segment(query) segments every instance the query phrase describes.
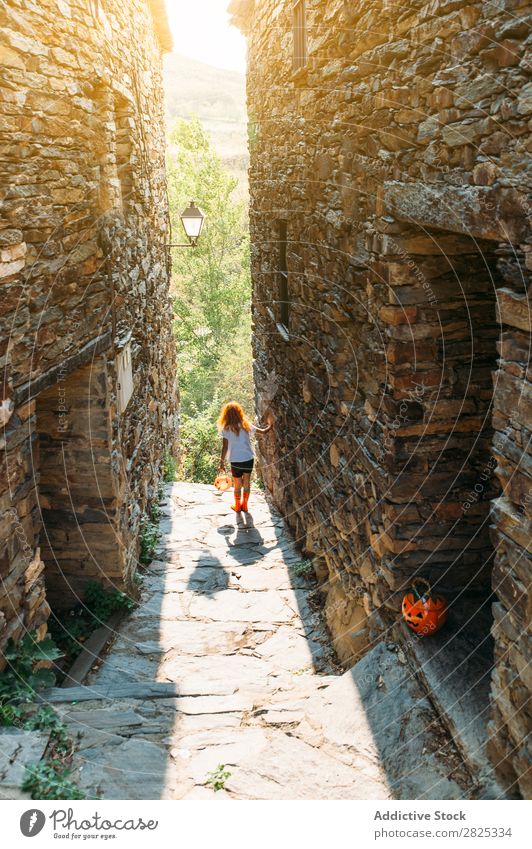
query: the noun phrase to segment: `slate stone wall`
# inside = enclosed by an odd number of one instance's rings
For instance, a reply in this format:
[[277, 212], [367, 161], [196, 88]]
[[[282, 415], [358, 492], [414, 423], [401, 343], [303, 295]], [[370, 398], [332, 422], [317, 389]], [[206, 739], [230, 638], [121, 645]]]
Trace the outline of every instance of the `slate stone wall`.
[[[130, 580], [137, 558], [139, 521], [157, 490], [164, 448], [174, 450], [177, 431], [175, 356], [169, 299], [168, 215], [165, 182], [161, 50], [169, 45], [163, 5], [149, 0], [98, 0], [6, 0], [0, 7], [0, 264], [2, 399], [2, 465], [0, 475], [0, 646], [32, 627], [44, 634], [49, 611], [46, 584], [53, 604], [68, 603], [90, 576], [123, 587]], [[124, 413], [118, 409], [117, 354], [128, 343], [132, 353], [133, 395]]]
[[532, 681], [531, 669], [532, 643], [530, 630], [532, 619], [532, 461], [531, 452], [532, 410], [532, 375], [530, 362], [532, 349], [532, 326], [530, 308], [530, 288], [528, 297], [523, 292], [520, 269], [512, 256], [506, 270], [505, 287], [498, 292], [498, 316], [501, 326], [498, 368], [494, 375], [495, 388], [493, 421], [495, 429], [493, 452], [502, 493], [491, 505], [492, 537], [496, 552], [492, 583], [498, 599], [494, 605], [495, 667], [492, 687], [494, 707], [490, 728], [489, 750], [507, 786], [518, 785], [524, 798], [532, 798], [532, 786], [529, 745], [532, 710], [531, 703]]
[[[293, 70], [293, 3], [268, 0], [257, 2], [233, 2], [235, 21], [248, 33], [254, 346], [258, 412], [271, 408], [277, 422], [272, 440], [262, 442], [264, 481], [306, 550], [314, 556], [327, 595], [326, 614], [340, 655], [351, 662], [397, 618], [403, 593], [415, 574], [423, 574], [457, 606], [465, 598], [481, 605], [493, 587], [497, 595], [494, 739], [505, 753], [505, 780], [527, 790], [523, 745], [513, 748], [530, 719], [525, 659], [530, 660], [529, 632], [524, 625], [530, 599], [530, 560], [523, 559], [530, 490], [529, 441], [532, 413], [521, 399], [529, 393], [530, 285], [531, 254], [527, 173], [532, 96], [527, 55], [530, 27], [527, 5], [519, 0], [490, 3], [443, 0], [410, 3], [306, 0], [308, 57], [305, 67]], [[488, 530], [495, 523], [496, 557]], [[509, 305], [518, 300], [520, 325]]]

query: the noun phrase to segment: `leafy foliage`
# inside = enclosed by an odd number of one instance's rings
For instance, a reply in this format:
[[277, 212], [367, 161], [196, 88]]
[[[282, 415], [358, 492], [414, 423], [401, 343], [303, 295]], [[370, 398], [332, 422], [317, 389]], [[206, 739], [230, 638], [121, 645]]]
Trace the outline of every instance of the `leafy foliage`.
[[124, 592], [114, 589], [105, 589], [104, 586], [95, 581], [91, 581], [87, 586], [85, 594], [85, 604], [94, 620], [102, 624], [115, 612], [122, 610], [130, 612], [136, 607], [136, 602]]
[[27, 729], [50, 731], [50, 737], [45, 758], [39, 763], [27, 766], [22, 783], [22, 789], [30, 792], [33, 799], [84, 799], [85, 795], [71, 778], [71, 772], [69, 768], [74, 750], [74, 743], [69, 737], [65, 726], [54, 710], [48, 707], [43, 707], [28, 717], [24, 725]]
[[297, 577], [304, 577], [308, 578], [314, 575], [314, 570], [312, 562], [309, 560], [303, 560], [293, 565], [292, 569], [294, 573]]
[[10, 639], [3, 653], [9, 665], [0, 675], [0, 725], [51, 732], [45, 760], [26, 768], [22, 789], [31, 793], [32, 799], [85, 799], [84, 794], [71, 779], [68, 767], [75, 745], [68, 736], [66, 728], [55, 711], [47, 706], [36, 708], [29, 703], [35, 700], [36, 691], [55, 684], [55, 673], [49, 668], [40, 666], [62, 658], [64, 653], [49, 636], [38, 642], [36, 632], [29, 632], [18, 643]]
[[219, 764], [216, 769], [209, 773], [206, 780], [206, 784], [211, 786], [215, 792], [224, 789], [226, 780], [231, 776], [231, 773], [225, 769], [225, 765]]
[[30, 730], [48, 730], [59, 736], [65, 736], [65, 727], [57, 713], [51, 708], [47, 706], [43, 706], [34, 713], [27, 716], [24, 727]]
[[64, 768], [61, 762], [44, 760], [39, 763], [27, 767], [21, 788], [30, 794], [33, 800], [81, 800], [86, 798], [83, 792], [71, 778], [72, 770]]
[[180, 435], [183, 455], [182, 475], [185, 480], [203, 483], [212, 483], [218, 471], [220, 454], [220, 441], [217, 431], [216, 420], [219, 409], [218, 397], [216, 394], [210, 404], [202, 409], [196, 409], [195, 414], [183, 418]]
[[177, 467], [177, 461], [168, 450], [166, 450], [163, 457], [163, 474], [165, 482], [172, 482], [176, 479]]
[[149, 564], [153, 559], [158, 542], [160, 538], [160, 532], [158, 522], [158, 515], [154, 520], [152, 512], [152, 516], [143, 516], [140, 523], [139, 542], [140, 540], [140, 550], [139, 559], [142, 564]]
[[83, 644], [90, 634], [106, 622], [112, 614], [120, 610], [129, 611], [133, 610], [137, 602], [127, 594], [116, 589], [107, 589], [96, 581], [91, 581], [87, 585], [83, 602], [68, 612], [60, 619], [56, 618], [50, 622], [50, 630], [55, 640], [63, 649], [69, 661], [73, 660], [82, 652]]
[[3, 653], [7, 663], [7, 667], [0, 675], [0, 721], [4, 724], [14, 724], [21, 716], [21, 712], [14, 707], [22, 703], [30, 703], [38, 690], [55, 685], [55, 673], [50, 669], [39, 664], [52, 662], [63, 656], [64, 652], [59, 649], [51, 638], [47, 636], [43, 641], [38, 642], [36, 632], [28, 632], [20, 641], [16, 642], [9, 640]]
[[229, 400], [236, 399], [252, 414], [253, 396], [250, 299], [251, 289], [247, 211], [244, 203], [233, 198], [238, 182], [226, 169], [211, 144], [207, 134], [197, 119], [176, 121], [170, 136], [170, 155], [168, 164], [170, 211], [174, 233], [181, 232], [180, 212], [193, 198], [207, 215], [203, 232], [195, 250], [176, 250], [173, 256], [174, 324], [179, 364], [181, 399], [181, 429], [183, 456], [182, 475], [187, 480], [211, 483], [217, 471], [220, 446], [215, 423], [221, 405]]

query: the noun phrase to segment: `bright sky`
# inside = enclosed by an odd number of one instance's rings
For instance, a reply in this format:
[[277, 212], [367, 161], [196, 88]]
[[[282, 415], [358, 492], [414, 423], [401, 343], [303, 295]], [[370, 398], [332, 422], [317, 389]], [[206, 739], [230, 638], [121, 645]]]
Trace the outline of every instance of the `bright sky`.
[[246, 68], [246, 42], [239, 30], [229, 25], [227, 10], [230, 0], [166, 0], [167, 12], [174, 42], [174, 51], [217, 67], [244, 72]]

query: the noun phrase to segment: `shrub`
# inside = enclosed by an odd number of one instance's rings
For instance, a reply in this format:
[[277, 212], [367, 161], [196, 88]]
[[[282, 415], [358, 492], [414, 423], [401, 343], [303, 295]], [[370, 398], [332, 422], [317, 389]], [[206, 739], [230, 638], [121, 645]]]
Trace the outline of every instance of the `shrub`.
[[163, 475], [165, 482], [172, 482], [176, 479], [177, 467], [177, 461], [167, 449], [163, 456]]
[[158, 513], [154, 522], [152, 510], [152, 516], [143, 516], [140, 523], [139, 539], [140, 545], [140, 551], [139, 556], [140, 562], [146, 565], [150, 563], [154, 556], [156, 548], [160, 538], [160, 532], [158, 522]]
[[64, 768], [62, 764], [54, 761], [43, 760], [39, 763], [26, 767], [26, 771], [22, 786], [22, 790], [29, 792], [33, 800], [82, 800], [86, 798], [84, 793], [74, 782], [71, 778], [71, 770]]
[[64, 652], [57, 647], [52, 639], [48, 635], [43, 641], [38, 641], [36, 631], [26, 634], [21, 640], [15, 643], [12, 639], [9, 640], [3, 654], [8, 663], [7, 667], [0, 675], [0, 691], [1, 721], [5, 724], [13, 724], [19, 714], [12, 706], [32, 701], [37, 691], [43, 688], [53, 686], [55, 682], [55, 673], [49, 668], [44, 668], [40, 666], [43, 662], [49, 663], [63, 656]]
[[127, 594], [116, 589], [108, 589], [96, 581], [91, 581], [87, 584], [83, 602], [50, 623], [50, 629], [56, 642], [61, 646], [69, 661], [73, 661], [82, 651], [84, 643], [88, 636], [108, 620], [112, 614], [120, 610], [131, 611], [136, 607], [136, 601]]

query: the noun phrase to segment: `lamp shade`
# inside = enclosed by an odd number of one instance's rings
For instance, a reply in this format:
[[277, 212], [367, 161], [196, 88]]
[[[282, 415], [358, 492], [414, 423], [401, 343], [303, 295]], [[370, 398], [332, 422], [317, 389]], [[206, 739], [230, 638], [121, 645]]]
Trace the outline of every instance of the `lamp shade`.
[[189, 205], [180, 216], [186, 235], [191, 242], [195, 242], [200, 236], [205, 218], [205, 215], [197, 205], [192, 200]]

